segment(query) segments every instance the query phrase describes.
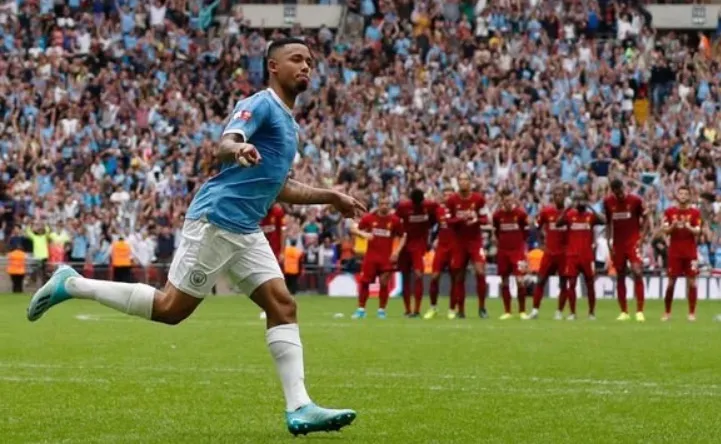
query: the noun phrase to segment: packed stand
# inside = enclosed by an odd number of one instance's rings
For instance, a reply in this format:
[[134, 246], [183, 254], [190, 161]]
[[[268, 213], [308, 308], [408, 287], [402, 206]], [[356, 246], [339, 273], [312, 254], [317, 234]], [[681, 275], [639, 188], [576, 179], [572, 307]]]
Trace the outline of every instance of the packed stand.
[[[587, 189], [596, 203], [607, 193], [608, 177], [621, 175], [652, 209], [655, 230], [677, 184], [690, 182], [707, 224], [699, 254], [703, 265], [721, 264], [721, 152], [718, 134], [719, 73], [716, 48], [707, 38], [672, 34], [660, 35], [647, 27], [645, 10], [622, 3], [587, 1], [573, 3], [529, 1], [428, 2], [355, 0], [347, 2], [352, 12], [339, 38], [329, 27], [311, 31], [296, 26], [285, 33], [305, 37], [316, 51], [317, 63], [310, 90], [298, 99], [301, 144], [294, 174], [302, 181], [344, 189], [374, 205], [384, 190], [397, 202], [416, 186], [438, 199], [444, 185], [456, 186], [457, 174], [468, 170], [493, 207], [500, 187], [511, 187], [532, 217], [558, 184]], [[218, 169], [212, 154], [234, 102], [262, 88], [265, 46], [281, 31], [267, 33], [249, 29], [240, 6], [198, 1], [113, 2], [68, 0], [67, 5], [26, 1], [5, 3], [0, 14], [0, 116], [0, 194], [3, 239], [8, 248], [23, 244], [41, 261], [55, 253], [60, 260], [108, 264], [110, 243], [121, 236], [131, 241], [135, 264], [168, 263], [177, 244], [179, 230], [194, 189]], [[310, 253], [305, 260], [332, 269], [352, 261], [354, 245], [340, 216], [323, 208], [288, 208], [286, 241]], [[666, 245], [656, 230], [647, 238], [645, 255], [649, 269], [660, 269]], [[220, 22], [214, 15], [220, 10], [228, 15]]]

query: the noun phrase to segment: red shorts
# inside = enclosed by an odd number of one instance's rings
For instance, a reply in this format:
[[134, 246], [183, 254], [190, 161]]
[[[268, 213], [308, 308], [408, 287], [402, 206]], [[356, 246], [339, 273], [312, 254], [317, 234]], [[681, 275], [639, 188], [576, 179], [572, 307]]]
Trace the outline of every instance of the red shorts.
[[454, 254], [454, 250], [451, 248], [438, 248], [435, 253], [432, 266], [433, 268], [433, 273], [440, 273], [447, 269], [451, 269], [452, 261]]
[[668, 276], [672, 278], [685, 277], [696, 277], [698, 274], [698, 262], [696, 258], [687, 258], [668, 255]]
[[512, 275], [517, 276], [521, 276], [527, 273], [528, 266], [527, 265], [525, 252], [520, 251], [518, 252], [509, 252], [499, 251], [497, 255], [497, 264], [498, 274], [503, 277], [507, 277]]
[[459, 240], [459, 243], [463, 241], [452, 250], [451, 269], [456, 270], [465, 269], [469, 263], [475, 264], [480, 263], [485, 263], [486, 259], [482, 240], [477, 240], [467, 241]]
[[576, 277], [580, 274], [586, 277], [590, 277], [594, 276], [594, 263], [593, 259], [579, 257], [577, 256], [566, 256], [564, 267], [562, 271], [562, 277], [572, 278]]
[[565, 258], [565, 253], [557, 254], [545, 253], [542, 258], [538, 274], [542, 277], [548, 277], [555, 274], [561, 274], [564, 268]]
[[394, 267], [389, 258], [384, 259], [373, 257], [366, 255], [363, 260], [361, 268], [361, 272], [360, 281], [366, 283], [373, 283], [377, 277], [378, 277], [382, 274], [393, 271]]
[[406, 247], [400, 252], [398, 260], [398, 268], [403, 273], [409, 273], [413, 271], [422, 273], [424, 270], [424, 263], [425, 247]]
[[619, 246], [617, 247], [614, 245], [612, 260], [613, 266], [617, 273], [627, 270], [628, 263], [632, 266], [637, 266], [642, 264], [641, 254], [639, 249], [636, 245], [630, 246]]

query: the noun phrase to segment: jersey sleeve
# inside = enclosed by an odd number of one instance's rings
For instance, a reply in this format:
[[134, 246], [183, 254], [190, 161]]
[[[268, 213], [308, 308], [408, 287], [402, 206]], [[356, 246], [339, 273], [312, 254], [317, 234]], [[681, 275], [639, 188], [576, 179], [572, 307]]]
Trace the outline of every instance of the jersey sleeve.
[[485, 198], [482, 193], [478, 193], [477, 196], [478, 196], [476, 200], [477, 200], [478, 209], [479, 215], [481, 211], [483, 207], [484, 208], [486, 203]]
[[663, 223], [667, 225], [671, 225], [672, 224], [673, 214], [672, 215], [673, 212], [671, 208], [670, 208], [666, 210], [665, 210], [663, 218]]
[[528, 214], [524, 211], [522, 210], [518, 210], [519, 225], [522, 231], [527, 231], [529, 227], [530, 223]]
[[280, 231], [281, 231], [285, 228], [286, 224], [286, 217], [285, 213], [283, 209], [279, 208], [277, 211], [276, 224], [276, 229]]
[[358, 226], [359, 229], [365, 231], [369, 229], [372, 223], [371, 218], [372, 220], [372, 215], [366, 215], [361, 218], [361, 219]]
[[223, 135], [230, 134], [239, 134], [243, 137], [245, 141], [249, 141], [267, 118], [269, 114], [269, 105], [263, 96], [256, 95], [249, 98], [242, 100], [237, 103], [229, 120], [223, 132]]
[[701, 215], [700, 211], [696, 210], [694, 210], [692, 214], [690, 223], [692, 227], [700, 227], [702, 224]]

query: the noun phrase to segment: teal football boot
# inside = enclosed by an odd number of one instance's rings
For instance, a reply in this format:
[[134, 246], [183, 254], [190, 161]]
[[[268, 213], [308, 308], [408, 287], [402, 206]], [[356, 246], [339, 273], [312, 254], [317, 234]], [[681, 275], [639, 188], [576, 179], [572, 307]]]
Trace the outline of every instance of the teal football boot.
[[64, 286], [68, 278], [80, 276], [74, 269], [68, 266], [59, 266], [56, 270], [46, 284], [41, 287], [33, 296], [27, 309], [27, 319], [30, 321], [36, 321], [49, 309], [53, 306], [72, 298]]
[[293, 412], [286, 412], [286, 422], [289, 432], [296, 436], [300, 434], [304, 435], [315, 432], [323, 432], [338, 431], [342, 428], [352, 423], [356, 417], [356, 411], [345, 409], [342, 410], [322, 408], [312, 403], [310, 403]]

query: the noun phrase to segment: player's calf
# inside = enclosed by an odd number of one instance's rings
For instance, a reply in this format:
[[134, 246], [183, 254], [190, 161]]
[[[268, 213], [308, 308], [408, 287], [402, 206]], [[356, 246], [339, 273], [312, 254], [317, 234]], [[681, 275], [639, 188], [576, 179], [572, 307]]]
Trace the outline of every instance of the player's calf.
[[297, 305], [295, 300], [288, 290], [283, 279], [277, 278], [268, 281], [260, 286], [251, 294], [250, 299], [260, 307], [266, 314], [266, 322], [269, 329], [276, 326], [288, 324], [295, 324], [297, 321]]

